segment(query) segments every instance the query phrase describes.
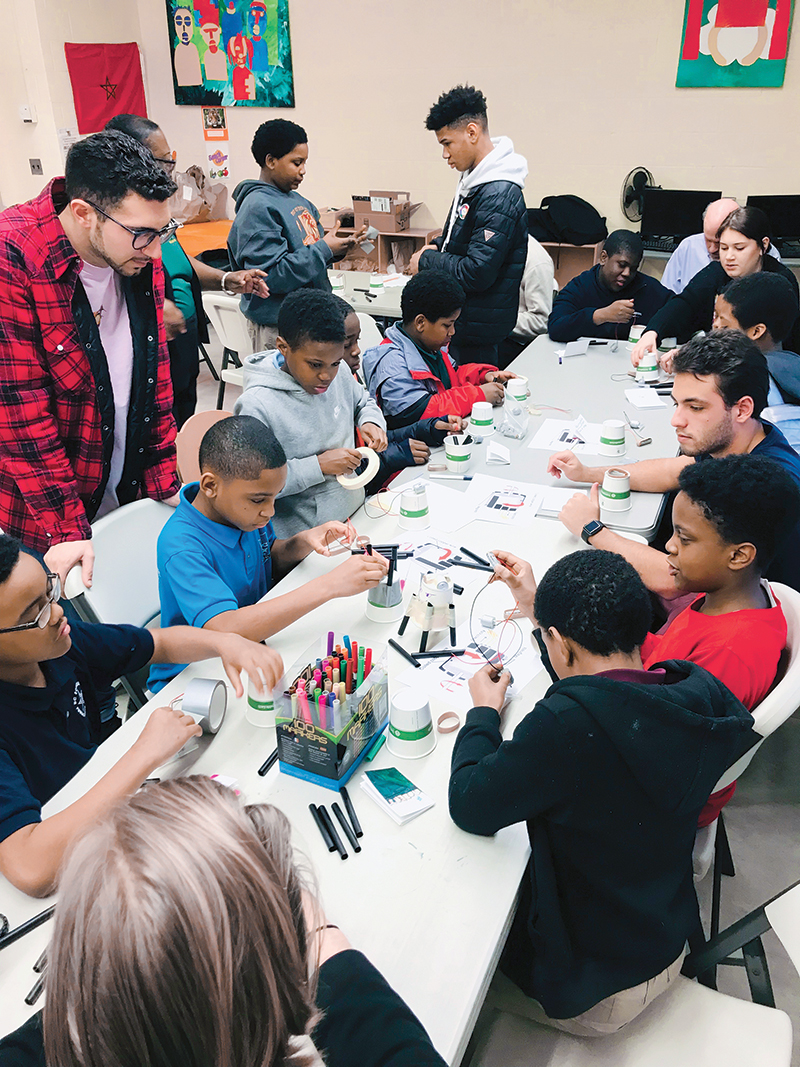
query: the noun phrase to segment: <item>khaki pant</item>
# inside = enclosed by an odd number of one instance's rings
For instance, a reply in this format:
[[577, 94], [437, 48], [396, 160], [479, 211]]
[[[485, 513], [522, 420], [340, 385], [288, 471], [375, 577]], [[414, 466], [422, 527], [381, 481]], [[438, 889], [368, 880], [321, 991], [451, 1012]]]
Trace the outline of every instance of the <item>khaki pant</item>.
[[509, 979], [499, 971], [495, 974], [487, 996], [487, 1004], [500, 1010], [521, 1016], [577, 1036], [595, 1037], [615, 1033], [638, 1016], [646, 1006], [663, 993], [675, 980], [679, 974], [686, 952], [686, 948], [672, 964], [653, 978], [636, 986], [613, 994], [579, 1015], [568, 1019], [552, 1019], [548, 1017], [539, 1003], [528, 997]]
[[273, 325], [258, 324], [248, 319], [247, 323], [249, 335], [253, 344], [253, 352], [260, 352], [276, 348], [275, 342], [278, 335], [277, 326]]

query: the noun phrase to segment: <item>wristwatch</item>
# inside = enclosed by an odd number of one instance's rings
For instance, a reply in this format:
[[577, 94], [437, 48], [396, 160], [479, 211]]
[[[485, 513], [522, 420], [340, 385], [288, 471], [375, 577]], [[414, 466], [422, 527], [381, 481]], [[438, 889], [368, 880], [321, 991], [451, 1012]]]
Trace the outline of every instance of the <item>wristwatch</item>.
[[590, 544], [590, 539], [601, 530], [606, 528], [606, 524], [599, 520], [592, 520], [583, 527], [581, 534], [581, 538], [587, 545]]

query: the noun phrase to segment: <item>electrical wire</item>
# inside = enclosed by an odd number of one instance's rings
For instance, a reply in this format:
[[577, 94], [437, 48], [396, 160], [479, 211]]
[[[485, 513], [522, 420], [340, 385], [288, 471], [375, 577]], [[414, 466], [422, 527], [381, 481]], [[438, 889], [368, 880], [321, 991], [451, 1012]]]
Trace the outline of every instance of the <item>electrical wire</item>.
[[[475, 637], [474, 628], [474, 620], [475, 606], [479, 598], [493, 582], [491, 577], [476, 593], [469, 610], [468, 621], [470, 637], [473, 645], [485, 661], [496, 670], [502, 670], [504, 653], [502, 647], [503, 634], [509, 624], [522, 635], [520, 628], [511, 615], [505, 617], [498, 636], [496, 658], [496, 662], [486, 654], [485, 650]], [[516, 599], [512, 611], [517, 611], [519, 605]]]

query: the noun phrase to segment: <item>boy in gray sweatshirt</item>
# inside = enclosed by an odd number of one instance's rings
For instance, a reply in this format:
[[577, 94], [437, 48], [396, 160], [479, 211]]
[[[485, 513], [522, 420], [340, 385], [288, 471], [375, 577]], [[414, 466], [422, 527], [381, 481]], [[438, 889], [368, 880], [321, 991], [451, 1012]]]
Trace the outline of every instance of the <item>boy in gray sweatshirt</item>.
[[345, 366], [344, 373], [338, 373], [344, 355], [345, 329], [341, 312], [333, 295], [316, 290], [304, 289], [288, 295], [281, 305], [278, 320], [277, 349], [253, 354], [244, 362], [244, 392], [236, 404], [233, 413], [255, 416], [270, 426], [289, 457], [286, 486], [276, 502], [273, 524], [277, 536], [283, 538], [328, 521], [344, 519], [355, 512], [365, 499], [364, 489], [350, 490], [340, 485], [336, 477], [356, 470], [362, 462], [362, 455], [354, 446], [357, 427], [366, 445], [381, 453], [387, 446], [386, 422], [376, 403]]

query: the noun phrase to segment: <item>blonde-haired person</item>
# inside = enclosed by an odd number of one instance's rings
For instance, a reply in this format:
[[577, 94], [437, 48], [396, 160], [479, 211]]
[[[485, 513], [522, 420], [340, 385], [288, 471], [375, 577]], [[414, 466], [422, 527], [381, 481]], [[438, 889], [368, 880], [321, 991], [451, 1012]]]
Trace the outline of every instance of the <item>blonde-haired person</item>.
[[47, 999], [43, 1014], [44, 1047], [39, 1016], [0, 1044], [0, 1061], [6, 1067], [211, 1067], [371, 1067], [444, 1067], [420, 1023], [361, 953], [354, 951], [341, 931], [328, 923], [294, 860], [287, 817], [268, 804], [244, 808], [233, 792], [205, 778], [191, 777], [149, 786], [119, 806], [77, 843], [64, 868], [47, 968]]

